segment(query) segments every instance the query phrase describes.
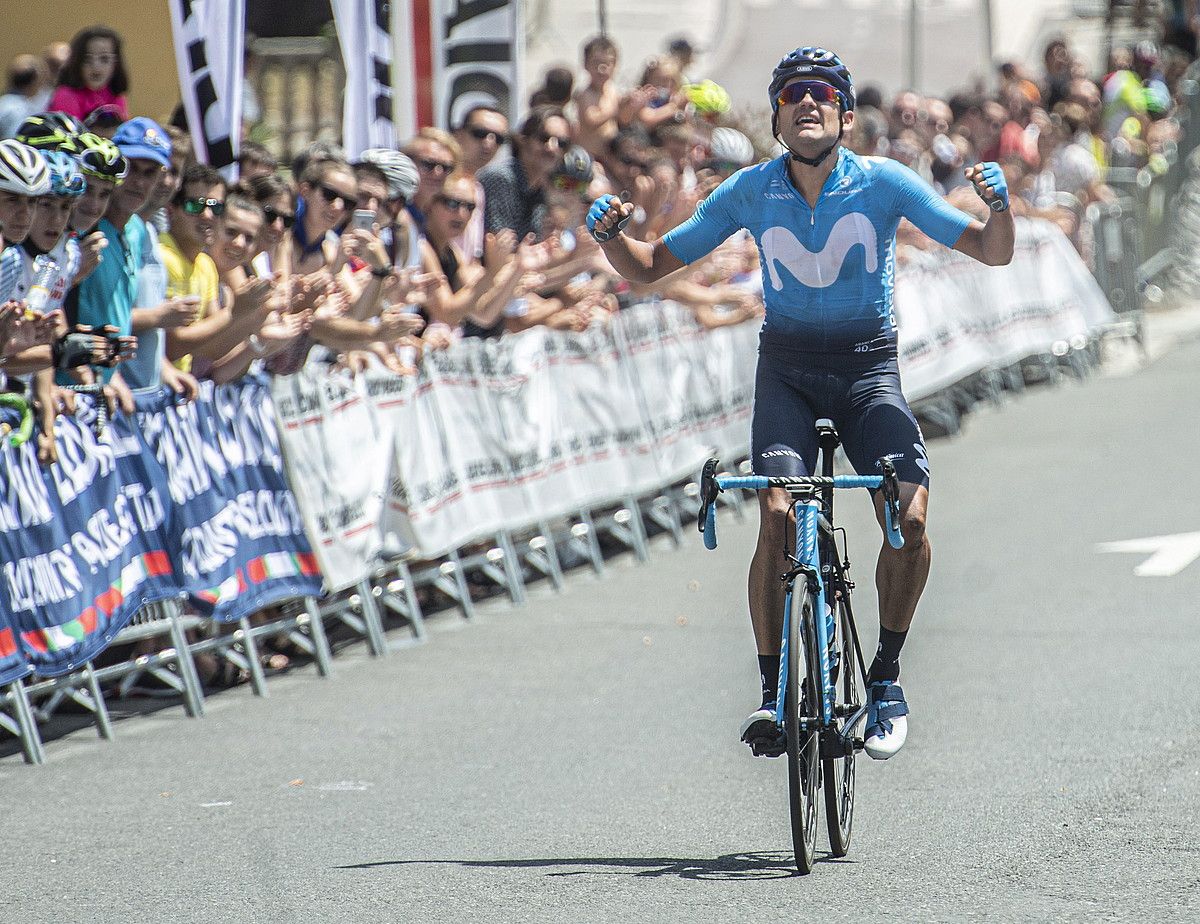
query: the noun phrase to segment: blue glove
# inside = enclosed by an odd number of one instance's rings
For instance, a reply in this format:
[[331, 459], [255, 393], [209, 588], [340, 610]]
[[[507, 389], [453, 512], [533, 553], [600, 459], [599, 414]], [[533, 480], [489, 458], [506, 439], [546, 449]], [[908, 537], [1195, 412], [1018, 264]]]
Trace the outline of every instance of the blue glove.
[[602, 229], [597, 229], [597, 224], [610, 210], [611, 204], [617, 197], [607, 194], [595, 199], [587, 214], [586, 225], [595, 240], [602, 243], [611, 239], [627, 225], [631, 216], [624, 216], [617, 223], [615, 229], [608, 231]]
[[[995, 197], [991, 200], [984, 200], [993, 211], [1000, 212], [1006, 211], [1009, 207], [1009, 198], [1006, 180], [999, 164], [994, 162], [987, 162], [982, 165], [981, 178], [986, 185], [992, 188]], [[983, 194], [976, 186], [976, 190], [983, 199]]]

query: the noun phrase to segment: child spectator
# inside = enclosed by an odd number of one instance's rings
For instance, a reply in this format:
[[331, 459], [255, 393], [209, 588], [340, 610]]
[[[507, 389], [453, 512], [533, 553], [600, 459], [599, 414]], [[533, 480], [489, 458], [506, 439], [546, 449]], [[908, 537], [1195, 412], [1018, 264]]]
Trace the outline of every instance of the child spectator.
[[128, 118], [127, 94], [129, 83], [122, 52], [122, 40], [116, 32], [104, 26], [93, 26], [80, 31], [71, 42], [71, 53], [49, 105], [50, 110], [65, 112], [79, 119], [85, 119], [93, 110], [106, 105], [116, 106], [122, 120]]

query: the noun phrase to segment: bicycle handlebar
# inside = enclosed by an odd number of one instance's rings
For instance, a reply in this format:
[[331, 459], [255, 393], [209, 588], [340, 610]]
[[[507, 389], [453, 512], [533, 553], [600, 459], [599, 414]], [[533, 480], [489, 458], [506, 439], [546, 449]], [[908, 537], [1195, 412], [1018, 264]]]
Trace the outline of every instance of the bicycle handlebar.
[[706, 462], [702, 473], [700, 489], [701, 503], [698, 526], [704, 537], [704, 545], [710, 550], [716, 548], [715, 505], [718, 494], [727, 489], [765, 490], [776, 487], [813, 487], [842, 489], [853, 488], [881, 489], [884, 497], [886, 531], [889, 543], [895, 549], [903, 548], [904, 540], [899, 528], [899, 484], [893, 463], [886, 458], [879, 461], [883, 474], [879, 476], [766, 476], [717, 476], [718, 459], [711, 459]]

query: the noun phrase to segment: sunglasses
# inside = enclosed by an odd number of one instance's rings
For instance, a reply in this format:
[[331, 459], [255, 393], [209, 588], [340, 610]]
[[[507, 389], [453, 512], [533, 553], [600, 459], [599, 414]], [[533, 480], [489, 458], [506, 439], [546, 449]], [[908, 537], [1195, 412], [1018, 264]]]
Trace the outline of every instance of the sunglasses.
[[454, 164], [422, 158], [413, 158], [418, 166], [426, 171], [443, 175], [454, 169]]
[[289, 229], [294, 225], [296, 218], [295, 213], [290, 213], [282, 212], [272, 207], [265, 207], [263, 210], [265, 220], [267, 224], [273, 224], [278, 221], [281, 221], [285, 230]]
[[357, 207], [358, 201], [357, 197], [348, 195], [341, 191], [325, 185], [321, 185], [319, 189], [326, 202], [331, 204], [340, 199], [347, 210], [353, 210]]
[[128, 173], [128, 161], [113, 145], [111, 152], [89, 147], [76, 156], [83, 171], [105, 179], [109, 179], [118, 182], [123, 181]]
[[806, 95], [810, 96], [815, 103], [831, 104], [839, 100], [839, 93], [832, 85], [818, 81], [798, 81], [783, 88], [776, 100], [779, 106], [800, 103]]
[[225, 204], [223, 200], [201, 197], [181, 199], [181, 204], [185, 213], [191, 215], [201, 215], [206, 209], [210, 209], [214, 217], [220, 217], [225, 212]]
[[439, 195], [434, 198], [448, 209], [455, 211], [465, 209], [468, 214], [472, 214], [476, 207], [476, 203], [471, 201], [462, 200], [450, 197]]
[[467, 132], [470, 136], [479, 141], [486, 141], [493, 138], [497, 145], [501, 145], [505, 143], [505, 136], [501, 133], [495, 131], [477, 127], [467, 128]]

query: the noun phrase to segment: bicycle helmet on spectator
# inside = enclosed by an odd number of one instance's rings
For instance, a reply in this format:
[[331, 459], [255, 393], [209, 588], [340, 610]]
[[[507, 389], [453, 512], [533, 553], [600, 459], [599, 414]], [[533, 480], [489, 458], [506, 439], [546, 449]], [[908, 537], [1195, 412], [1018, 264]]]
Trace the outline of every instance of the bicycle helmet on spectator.
[[738, 169], [754, 162], [756, 158], [753, 145], [745, 134], [736, 129], [722, 126], [714, 129], [709, 144], [709, 160], [735, 165]]
[[39, 151], [49, 170], [52, 195], [75, 198], [83, 195], [86, 190], [86, 180], [75, 157], [64, 151]]
[[[839, 57], [833, 52], [819, 46], [806, 46], [796, 49], [785, 56], [774, 69], [768, 90], [772, 111], [772, 129], [774, 137], [787, 148], [780, 138], [777, 126], [778, 98], [785, 84], [795, 77], [818, 80], [830, 84], [836, 91], [843, 113], [853, 111], [855, 107], [855, 96], [851, 74]], [[792, 157], [811, 166], [819, 166], [837, 147], [841, 140], [844, 129], [840, 126], [838, 139], [832, 146], [816, 158], [808, 158], [788, 149]]]
[[361, 161], [376, 165], [384, 174], [388, 183], [390, 197], [394, 199], [401, 197], [407, 202], [415, 195], [420, 179], [416, 166], [408, 156], [400, 152], [384, 148], [374, 148], [363, 151], [360, 157]]
[[128, 171], [128, 161], [112, 141], [89, 132], [85, 132], [76, 137], [76, 156], [84, 175], [112, 181], [118, 185], [124, 181]]
[[10, 192], [29, 197], [41, 196], [50, 192], [51, 183], [49, 170], [44, 159], [38, 151], [14, 139], [0, 140], [0, 191]]
[[40, 150], [65, 150], [73, 153], [75, 149], [75, 139], [83, 130], [77, 121], [67, 113], [53, 112], [45, 112], [28, 117], [19, 127], [15, 136], [16, 140]]

